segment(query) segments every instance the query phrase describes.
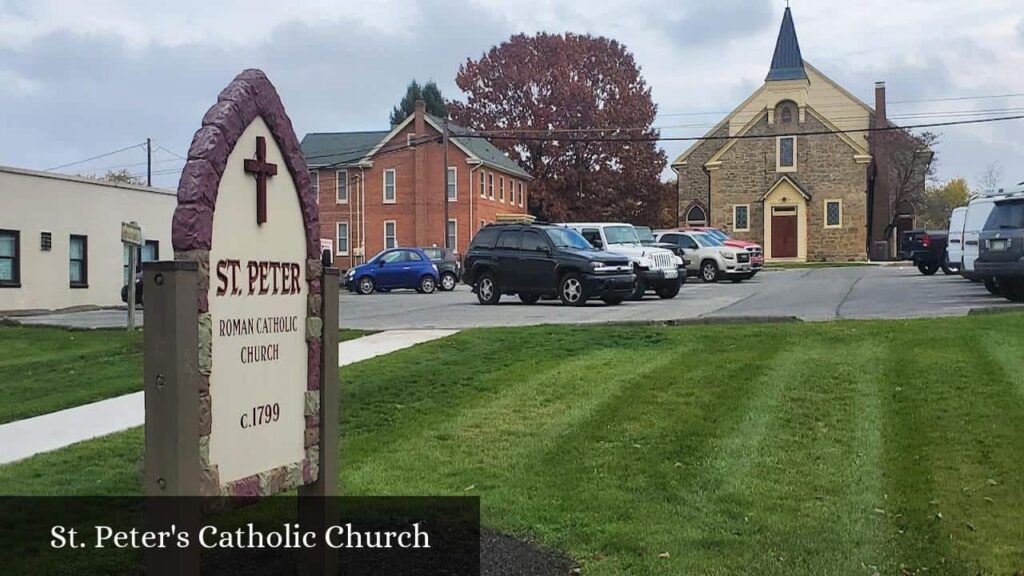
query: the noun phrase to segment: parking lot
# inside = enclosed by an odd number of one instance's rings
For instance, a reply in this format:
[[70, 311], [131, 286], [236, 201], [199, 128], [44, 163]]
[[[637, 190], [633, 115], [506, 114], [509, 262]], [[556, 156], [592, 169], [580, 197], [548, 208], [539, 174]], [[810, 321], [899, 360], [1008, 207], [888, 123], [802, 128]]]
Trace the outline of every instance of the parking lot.
[[736, 284], [728, 282], [707, 285], [692, 277], [674, 300], [662, 300], [651, 293], [641, 302], [626, 302], [618, 306], [608, 306], [594, 300], [581, 309], [565, 306], [556, 301], [543, 301], [534, 305], [523, 305], [515, 296], [505, 296], [497, 306], [481, 306], [467, 286], [459, 286], [455, 291], [423, 295], [409, 290], [362, 296], [343, 291], [340, 304], [340, 323], [341, 327], [377, 330], [401, 328], [457, 328], [528, 325], [548, 323], [592, 323], [634, 321], [662, 321], [726, 317], [797, 317], [811, 322], [839, 319], [898, 318], [965, 315], [973, 308], [1014, 306], [1002, 298], [989, 295], [981, 285], [969, 282], [958, 276], [924, 276], [910, 266], [864, 266], [854, 267], [765, 271], [751, 280]]
[[[617, 306], [607, 306], [595, 300], [580, 308], [567, 307], [556, 301], [542, 301], [534, 305], [523, 305], [515, 296], [505, 296], [497, 306], [481, 306], [467, 286], [461, 285], [454, 291], [426, 295], [407, 290], [361, 296], [342, 290], [339, 309], [341, 327], [373, 330], [434, 328], [457, 329], [475, 327], [532, 325], [550, 323], [593, 323], [635, 321], [663, 321], [731, 317], [743, 318], [794, 317], [809, 321], [845, 319], [898, 318], [966, 315], [972, 308], [1024, 308], [999, 297], [989, 295], [981, 285], [969, 282], [958, 276], [923, 276], [914, 268], [907, 266], [865, 266], [853, 267], [766, 271], [738, 285], [728, 282], [705, 284], [692, 277], [674, 300], [662, 300], [651, 293], [641, 302], [626, 302]], [[57, 313], [17, 318], [20, 323], [95, 328], [124, 326], [126, 313], [122, 308], [79, 312]], [[138, 315], [140, 324], [145, 314], [140, 310]]]

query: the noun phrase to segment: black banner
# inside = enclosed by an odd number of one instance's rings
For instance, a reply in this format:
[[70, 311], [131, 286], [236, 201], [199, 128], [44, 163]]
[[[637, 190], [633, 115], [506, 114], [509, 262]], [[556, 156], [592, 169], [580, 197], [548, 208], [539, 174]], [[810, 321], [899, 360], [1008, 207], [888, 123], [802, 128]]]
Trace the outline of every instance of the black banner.
[[0, 497], [0, 573], [7, 575], [67, 576], [167, 574], [236, 575], [259, 576], [318, 573], [309, 568], [336, 557], [337, 573], [352, 576], [393, 574], [414, 575], [480, 575], [480, 537], [479, 498], [381, 497], [298, 498], [285, 496], [259, 499], [220, 498], [62, 497], [40, 498]]

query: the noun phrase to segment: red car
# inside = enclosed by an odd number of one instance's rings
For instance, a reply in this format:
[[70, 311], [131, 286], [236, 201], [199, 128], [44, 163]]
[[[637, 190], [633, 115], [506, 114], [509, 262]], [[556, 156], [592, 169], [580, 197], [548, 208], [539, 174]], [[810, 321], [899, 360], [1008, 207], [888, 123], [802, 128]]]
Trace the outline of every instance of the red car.
[[764, 259], [762, 247], [758, 243], [742, 240], [734, 239], [730, 238], [727, 234], [719, 229], [712, 227], [688, 227], [681, 229], [686, 231], [701, 232], [706, 233], [717, 239], [726, 245], [745, 249], [750, 253], [751, 259], [751, 266], [755, 273], [761, 270], [764, 263]]

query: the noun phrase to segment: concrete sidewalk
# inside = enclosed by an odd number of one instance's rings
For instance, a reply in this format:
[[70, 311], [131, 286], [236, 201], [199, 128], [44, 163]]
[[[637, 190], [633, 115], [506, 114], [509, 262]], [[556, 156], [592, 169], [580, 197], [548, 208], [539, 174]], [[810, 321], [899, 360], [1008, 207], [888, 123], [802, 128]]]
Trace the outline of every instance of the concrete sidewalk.
[[[0, 425], [0, 465], [23, 459], [38, 454], [62, 448], [72, 444], [144, 425], [144, 392], [138, 392], [44, 415]], [[451, 335], [457, 332], [453, 330], [398, 330], [384, 332], [339, 343], [339, 367], [358, 362]]]

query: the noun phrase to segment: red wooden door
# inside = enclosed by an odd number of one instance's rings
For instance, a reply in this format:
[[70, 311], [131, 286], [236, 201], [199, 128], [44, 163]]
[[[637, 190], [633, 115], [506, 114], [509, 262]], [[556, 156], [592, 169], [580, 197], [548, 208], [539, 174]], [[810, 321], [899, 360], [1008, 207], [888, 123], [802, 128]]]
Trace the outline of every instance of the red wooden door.
[[772, 220], [772, 258], [794, 258], [798, 256], [797, 226], [797, 218], [795, 214], [779, 215], [773, 213]]

